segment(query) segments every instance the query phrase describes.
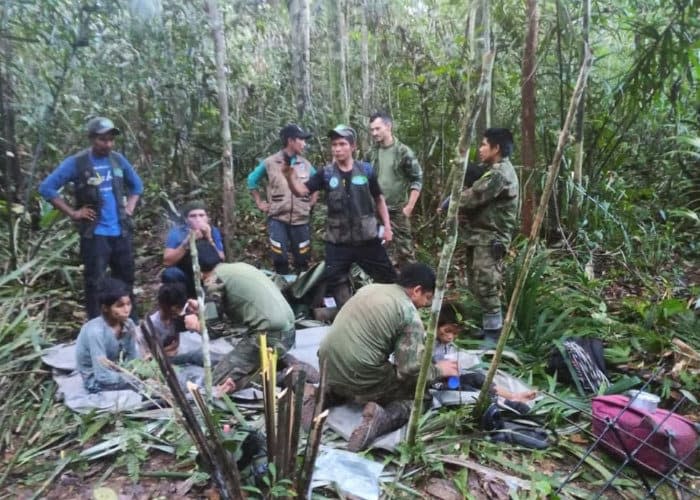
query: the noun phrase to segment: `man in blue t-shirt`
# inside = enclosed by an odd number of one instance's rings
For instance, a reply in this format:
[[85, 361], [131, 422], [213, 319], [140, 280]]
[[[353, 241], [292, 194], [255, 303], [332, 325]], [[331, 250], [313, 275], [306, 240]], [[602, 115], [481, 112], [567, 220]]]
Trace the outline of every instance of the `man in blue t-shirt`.
[[197, 241], [198, 248], [202, 245], [210, 245], [215, 248], [221, 260], [224, 261], [224, 247], [219, 229], [210, 225], [206, 207], [203, 201], [196, 200], [186, 204], [181, 211], [186, 222], [180, 226], [172, 228], [167, 236], [163, 256], [163, 263], [166, 267], [162, 274], [161, 279], [162, 283], [171, 283], [180, 282], [186, 285], [188, 296], [192, 298], [196, 296], [192, 271], [192, 263], [190, 255], [189, 236], [193, 231]]
[[[56, 208], [76, 222], [80, 233], [80, 254], [84, 265], [85, 301], [88, 319], [96, 317], [100, 314], [97, 292], [97, 285], [109, 266], [112, 277], [123, 281], [128, 287], [134, 304], [133, 292], [134, 272], [133, 231], [134, 227], [132, 216], [143, 189], [143, 184], [133, 167], [124, 156], [113, 151], [115, 137], [121, 133], [108, 118], [97, 117], [90, 120], [87, 125], [87, 133], [91, 144], [89, 148], [67, 158], [39, 185], [39, 193]], [[64, 200], [59, 191], [68, 183], [74, 184], [75, 206], [71, 206]], [[136, 319], [136, 307], [132, 307], [132, 317]]]

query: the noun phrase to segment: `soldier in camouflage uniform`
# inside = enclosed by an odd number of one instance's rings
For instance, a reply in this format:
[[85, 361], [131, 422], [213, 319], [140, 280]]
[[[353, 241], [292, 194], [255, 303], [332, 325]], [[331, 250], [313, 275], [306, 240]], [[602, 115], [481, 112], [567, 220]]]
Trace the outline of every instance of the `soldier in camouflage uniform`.
[[[435, 285], [435, 274], [428, 266], [418, 263], [405, 265], [396, 284], [374, 284], [363, 287], [341, 309], [319, 350], [319, 361], [327, 363], [328, 404], [338, 404], [348, 400], [364, 403], [363, 420], [353, 432], [347, 448], [354, 451], [366, 448], [376, 437], [400, 427], [408, 420], [424, 349], [424, 330], [417, 308], [426, 307], [431, 303]], [[441, 361], [430, 368], [429, 380], [457, 375], [456, 361]], [[394, 360], [390, 361], [393, 352]]]
[[464, 217], [464, 241], [466, 245], [468, 287], [481, 306], [483, 331], [487, 342], [495, 342], [500, 335], [503, 323], [500, 298], [500, 291], [503, 269], [503, 260], [518, 225], [519, 211], [519, 183], [517, 175], [509, 159], [513, 148], [513, 138], [511, 132], [504, 128], [492, 128], [486, 130], [479, 150], [480, 161], [487, 167], [485, 172], [473, 185], [462, 192], [460, 203]]
[[245, 326], [248, 330], [230, 353], [216, 365], [213, 374], [214, 383], [219, 384], [231, 377], [237, 389], [244, 388], [260, 367], [259, 337], [261, 333], [267, 333], [267, 345], [277, 350], [281, 367], [292, 367], [305, 370], [312, 380], [318, 377], [317, 371], [308, 365], [300, 362], [286, 352], [295, 344], [294, 315], [291, 308], [273, 282], [262, 272], [249, 264], [241, 263], [231, 263], [219, 264], [219, 257], [212, 246], [212, 251], [206, 248], [198, 255], [205, 291], [205, 317], [207, 321], [225, 316], [229, 322]]
[[366, 161], [370, 162], [377, 172], [379, 184], [385, 196], [392, 228], [394, 240], [392, 244], [388, 246], [388, 251], [395, 265], [399, 267], [408, 262], [415, 261], [414, 243], [412, 238], [410, 220], [421, 191], [423, 174], [421, 166], [410, 148], [399, 141], [392, 133], [393, 122], [388, 114], [380, 112], [373, 114], [370, 118], [370, 130], [375, 144], [365, 157]]

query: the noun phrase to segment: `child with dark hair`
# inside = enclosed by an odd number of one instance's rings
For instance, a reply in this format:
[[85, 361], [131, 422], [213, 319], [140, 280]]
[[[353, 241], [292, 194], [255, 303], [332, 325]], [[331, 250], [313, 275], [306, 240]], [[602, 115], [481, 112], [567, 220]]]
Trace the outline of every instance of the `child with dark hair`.
[[[200, 332], [200, 325], [198, 314], [198, 304], [196, 300], [187, 298], [187, 292], [184, 283], [175, 282], [162, 284], [157, 294], [158, 310], [152, 313], [149, 317], [153, 326], [153, 331], [162, 347], [165, 354], [173, 365], [189, 365], [178, 368], [178, 378], [184, 389], [187, 381], [193, 381], [199, 385], [203, 384], [204, 375], [202, 370], [203, 362], [203, 357], [201, 349], [194, 349], [185, 351], [181, 348], [180, 339], [181, 333], [187, 331]], [[231, 378], [227, 378], [214, 389], [214, 394], [217, 398], [222, 394], [232, 392], [235, 388], [235, 383]], [[139, 342], [142, 354], [145, 359], [150, 359], [151, 355], [144, 339], [140, 337]], [[212, 355], [212, 363], [216, 363], [216, 359]]]
[[134, 336], [135, 326], [130, 317], [132, 305], [127, 285], [119, 280], [107, 277], [102, 280], [98, 290], [98, 299], [101, 310], [101, 315], [87, 322], [81, 329], [77, 340], [76, 353], [77, 367], [83, 379], [85, 387], [89, 392], [129, 389], [133, 387], [121, 374], [106, 367], [101, 360], [105, 358], [116, 363], [122, 363], [138, 357]]
[[[458, 315], [453, 305], [447, 303], [442, 306], [438, 319], [438, 329], [433, 351], [433, 363], [448, 359], [457, 359], [460, 351], [454, 343], [462, 329], [459, 324]], [[485, 381], [484, 372], [480, 371], [469, 371], [460, 373], [456, 387], [449, 387], [447, 378], [435, 385], [446, 389], [466, 391], [480, 391]], [[516, 404], [534, 399], [537, 391], [514, 392], [493, 383], [489, 391], [494, 395], [504, 398], [510, 406], [522, 413], [529, 411], [529, 407]]]

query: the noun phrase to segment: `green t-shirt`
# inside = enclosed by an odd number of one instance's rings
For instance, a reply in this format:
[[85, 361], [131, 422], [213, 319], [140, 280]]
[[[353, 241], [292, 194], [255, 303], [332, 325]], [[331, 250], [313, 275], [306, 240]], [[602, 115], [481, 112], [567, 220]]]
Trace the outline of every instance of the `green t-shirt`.
[[392, 145], [386, 147], [375, 145], [365, 157], [372, 165], [377, 172], [378, 181], [390, 210], [401, 210], [407, 201], [409, 191], [414, 189], [420, 191], [422, 187], [422, 168], [411, 149], [394, 138]]
[[[294, 325], [294, 313], [276, 285], [261, 271], [246, 263], [226, 263], [217, 265], [212, 274], [205, 282], [207, 301], [215, 302], [217, 314], [223, 313], [235, 324], [242, 324], [251, 331], [280, 332], [290, 330]], [[213, 319], [210, 314], [206, 319]]]

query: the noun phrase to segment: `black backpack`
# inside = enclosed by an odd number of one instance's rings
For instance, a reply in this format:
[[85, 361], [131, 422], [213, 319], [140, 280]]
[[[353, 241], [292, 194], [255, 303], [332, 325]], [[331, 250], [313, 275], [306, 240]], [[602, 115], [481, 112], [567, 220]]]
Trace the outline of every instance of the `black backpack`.
[[574, 385], [582, 395], [589, 394], [597, 394], [602, 386], [610, 385], [604, 359], [603, 343], [600, 339], [579, 337], [572, 337], [555, 341], [555, 347], [550, 354], [548, 363], [547, 372], [551, 374], [557, 373], [559, 381]]

